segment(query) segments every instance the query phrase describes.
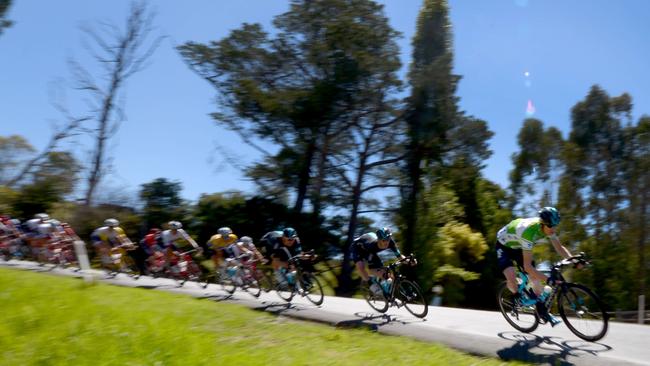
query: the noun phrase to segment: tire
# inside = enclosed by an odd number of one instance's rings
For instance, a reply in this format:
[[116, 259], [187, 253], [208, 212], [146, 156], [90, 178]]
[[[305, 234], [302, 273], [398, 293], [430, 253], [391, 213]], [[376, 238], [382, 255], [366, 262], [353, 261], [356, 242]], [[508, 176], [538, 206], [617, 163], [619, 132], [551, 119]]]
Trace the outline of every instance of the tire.
[[317, 277], [313, 274], [309, 272], [304, 272], [306, 273], [302, 273], [300, 280], [300, 285], [304, 296], [313, 304], [318, 306], [322, 304], [324, 300], [324, 295], [322, 286]]
[[405, 308], [413, 315], [419, 318], [424, 318], [428, 313], [428, 304], [417, 284], [408, 280], [401, 280], [397, 290], [396, 297], [401, 300]]
[[242, 277], [245, 291], [255, 297], [259, 297], [262, 291], [261, 287], [256, 277], [254, 272], [249, 268], [245, 268], [239, 272], [243, 275]]
[[255, 277], [262, 290], [267, 293], [274, 289], [274, 286], [272, 278], [264, 271], [261, 269], [257, 268], [255, 272]]
[[389, 306], [389, 302], [385, 297], [383, 293], [379, 294], [375, 294], [368, 286], [364, 286], [363, 290], [363, 294], [365, 299], [370, 306], [372, 308], [376, 311], [381, 312], [379, 313], [384, 313], [388, 310]]
[[233, 280], [226, 275], [219, 272], [219, 268], [215, 272], [215, 276], [216, 282], [218, 282], [221, 286], [224, 291], [232, 295], [236, 291], [236, 287], [237, 287]]
[[287, 302], [289, 302], [292, 300], [296, 293], [295, 289], [295, 285], [288, 284], [286, 276], [283, 275], [284, 280], [280, 282], [275, 282], [275, 288], [276, 292], [280, 298]]
[[514, 294], [507, 288], [506, 281], [500, 287], [497, 293], [497, 299], [501, 313], [509, 324], [518, 330], [525, 333], [529, 333], [535, 330], [539, 324], [539, 316], [536, 311], [534, 306], [524, 307], [515, 303], [514, 298]]
[[601, 339], [606, 335], [608, 328], [608, 317], [603, 303], [592, 291], [583, 285], [567, 283], [562, 288], [557, 299], [558, 310], [563, 320], [569, 329], [577, 336], [587, 341], [597, 341]]

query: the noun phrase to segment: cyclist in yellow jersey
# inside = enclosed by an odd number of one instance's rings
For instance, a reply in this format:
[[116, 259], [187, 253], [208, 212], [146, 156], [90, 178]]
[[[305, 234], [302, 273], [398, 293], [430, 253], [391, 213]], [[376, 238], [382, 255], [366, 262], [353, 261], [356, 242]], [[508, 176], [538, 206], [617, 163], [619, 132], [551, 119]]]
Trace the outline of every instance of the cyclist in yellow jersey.
[[214, 263], [217, 268], [222, 264], [225, 258], [232, 256], [229, 246], [238, 242], [238, 238], [232, 231], [229, 227], [223, 227], [218, 229], [218, 234], [214, 235], [207, 241], [207, 246], [209, 250], [206, 254], [211, 257]]
[[96, 229], [91, 235], [91, 240], [96, 251], [101, 255], [102, 261], [110, 261], [109, 253], [111, 248], [122, 245], [133, 245], [133, 244], [119, 225], [119, 221], [113, 218], [110, 218], [104, 221], [104, 226]]

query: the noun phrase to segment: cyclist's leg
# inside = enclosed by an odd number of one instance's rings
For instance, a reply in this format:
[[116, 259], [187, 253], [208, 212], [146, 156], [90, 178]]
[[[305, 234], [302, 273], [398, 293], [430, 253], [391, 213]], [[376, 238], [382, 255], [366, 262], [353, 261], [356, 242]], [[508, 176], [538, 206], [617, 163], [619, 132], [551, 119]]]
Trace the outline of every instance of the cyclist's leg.
[[519, 265], [523, 265], [523, 260], [521, 254], [517, 255], [516, 251], [513, 250], [504, 246], [497, 241], [496, 246], [495, 245], [496, 250], [498, 266], [501, 271], [506, 279], [508, 289], [513, 293], [517, 293], [517, 286], [516, 273], [513, 261]]

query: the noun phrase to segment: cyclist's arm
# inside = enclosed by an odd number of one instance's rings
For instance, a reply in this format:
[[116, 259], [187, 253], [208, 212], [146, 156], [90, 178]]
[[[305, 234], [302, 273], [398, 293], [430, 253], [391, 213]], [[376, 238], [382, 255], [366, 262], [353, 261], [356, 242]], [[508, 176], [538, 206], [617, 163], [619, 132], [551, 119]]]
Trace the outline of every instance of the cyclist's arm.
[[550, 235], [549, 238], [556, 252], [564, 258], [568, 258], [572, 256], [572, 255], [568, 249], [563, 245], [561, 243], [557, 235]]
[[395, 241], [391, 238], [389, 242], [389, 246], [388, 248], [392, 250], [398, 259], [403, 260], [405, 259], [405, 256], [401, 254], [401, 253]]
[[191, 244], [194, 248], [194, 249], [198, 249], [199, 247], [199, 246], [183, 229], [179, 229], [179, 231], [184, 240], [185, 240]]

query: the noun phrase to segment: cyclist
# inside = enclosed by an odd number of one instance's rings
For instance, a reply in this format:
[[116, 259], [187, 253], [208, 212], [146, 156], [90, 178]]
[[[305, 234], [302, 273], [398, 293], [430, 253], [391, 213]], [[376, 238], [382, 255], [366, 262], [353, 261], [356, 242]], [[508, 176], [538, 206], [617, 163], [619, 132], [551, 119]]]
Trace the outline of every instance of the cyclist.
[[114, 247], [125, 245], [134, 245], [126, 235], [123, 229], [119, 225], [119, 220], [112, 218], [104, 220], [104, 226], [98, 228], [93, 231], [91, 235], [91, 240], [95, 249], [100, 255], [104, 264], [111, 264], [112, 262], [110, 255], [110, 250]]
[[[378, 295], [383, 291], [375, 278], [383, 278], [384, 274], [383, 269], [384, 265], [378, 253], [384, 250], [388, 249], [392, 250], [396, 257], [402, 260], [406, 258], [400, 252], [392, 236], [391, 230], [387, 227], [383, 227], [374, 232], [366, 233], [355, 239], [351, 245], [350, 250], [353, 262], [355, 262], [356, 267], [364, 282], [368, 284], [372, 292]], [[366, 269], [366, 263], [371, 274], [371, 276]]]
[[506, 278], [508, 288], [514, 295], [517, 302], [521, 301], [517, 288], [516, 273], [513, 262], [523, 269], [530, 277], [534, 292], [537, 296], [537, 308], [541, 315], [554, 326], [561, 321], [548, 314], [543, 304], [542, 287], [539, 282], [548, 283], [549, 279], [546, 275], [536, 269], [533, 262], [532, 249], [534, 245], [551, 243], [556, 252], [564, 258], [568, 258], [572, 256], [569, 250], [561, 244], [555, 229], [561, 220], [558, 210], [553, 207], [544, 207], [538, 211], [538, 216], [529, 218], [518, 218], [512, 221], [498, 231], [497, 236], [496, 250], [499, 268]]
[[24, 237], [26, 242], [31, 249], [34, 258], [39, 258], [42, 247], [46, 244], [49, 237], [49, 227], [47, 223], [50, 219], [49, 215], [42, 213], [34, 215], [34, 218], [24, 222], [22, 226], [24, 233]]
[[229, 227], [222, 227], [218, 229], [218, 233], [211, 237], [206, 244], [209, 251], [209, 255], [214, 263], [216, 268], [218, 268], [222, 265], [225, 258], [233, 257], [234, 253], [232, 251], [231, 245], [236, 244], [238, 240], [238, 238]]
[[256, 258], [259, 262], [263, 263], [266, 261], [263, 256], [258, 250], [253, 242], [252, 238], [248, 236], [244, 236], [236, 243], [231, 245], [231, 249], [233, 256], [237, 258], [241, 255], [249, 252], [251, 256]]
[[269, 247], [272, 245], [271, 253], [272, 265], [279, 283], [284, 282], [284, 274], [288, 268], [288, 262], [289, 258], [302, 254], [302, 249], [299, 237], [295, 229], [291, 227], [287, 227], [280, 232], [271, 232], [266, 234], [262, 239]]
[[185, 230], [182, 229], [182, 224], [178, 221], [170, 221], [168, 224], [169, 229], [162, 231], [160, 234], [163, 248], [166, 253], [166, 265], [169, 265], [178, 255], [178, 250], [187, 245], [181, 245], [179, 244], [182, 240], [189, 244], [195, 249], [202, 253], [202, 248], [196, 243], [192, 237], [187, 234]]

